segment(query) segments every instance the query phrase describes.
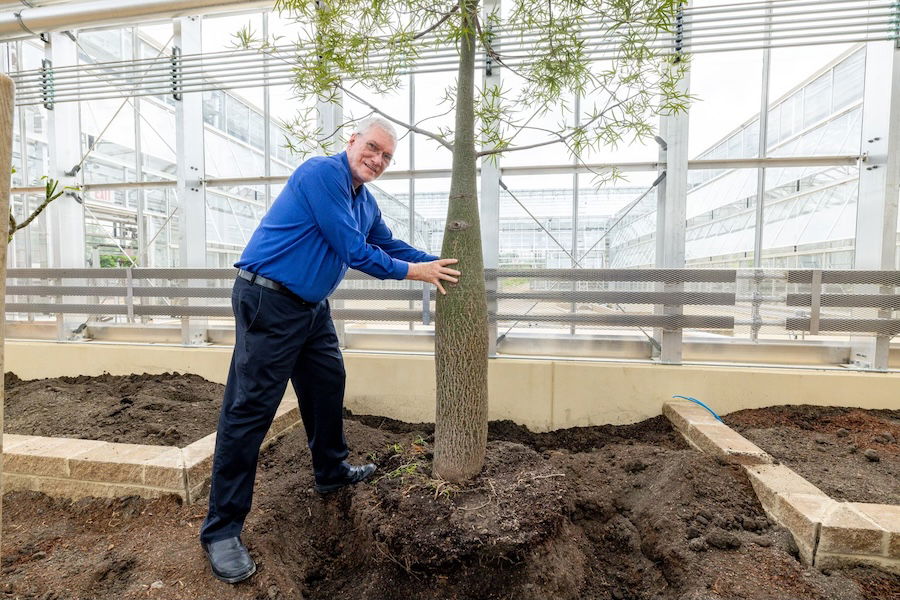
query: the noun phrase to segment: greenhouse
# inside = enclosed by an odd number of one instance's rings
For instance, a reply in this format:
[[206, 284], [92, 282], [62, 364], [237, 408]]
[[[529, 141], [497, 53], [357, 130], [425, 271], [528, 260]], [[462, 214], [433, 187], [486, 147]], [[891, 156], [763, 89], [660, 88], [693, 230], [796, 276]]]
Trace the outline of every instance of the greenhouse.
[[355, 598], [900, 599], [900, 210], [900, 3], [890, 0], [636, 0], [594, 2], [499, 0], [361, 2], [332, 0], [0, 0], [0, 138], [10, 220], [5, 256], [4, 395], [0, 598]]

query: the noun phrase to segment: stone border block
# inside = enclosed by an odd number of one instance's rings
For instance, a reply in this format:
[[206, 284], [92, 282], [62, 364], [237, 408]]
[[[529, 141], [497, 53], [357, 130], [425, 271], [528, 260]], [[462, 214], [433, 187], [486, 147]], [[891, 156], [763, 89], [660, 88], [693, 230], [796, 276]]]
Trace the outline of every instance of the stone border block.
[[789, 530], [796, 542], [803, 562], [821, 568], [850, 566], [860, 564], [869, 565], [900, 574], [900, 506], [877, 504], [837, 502], [788, 467], [772, 463], [771, 457], [722, 423], [717, 422], [708, 411], [687, 402], [665, 402], [663, 412], [692, 446], [726, 460], [739, 463], [746, 458], [757, 458], [756, 449], [769, 459], [759, 464], [741, 463], [767, 516]]
[[141, 485], [146, 484], [145, 473], [145, 464], [171, 451], [172, 447], [110, 443], [103, 446], [77, 455], [70, 459], [71, 478], [78, 480]]
[[826, 515], [822, 521], [818, 552], [846, 554], [883, 555], [888, 541], [888, 533], [876, 523], [856, 510], [848, 503], [837, 503], [834, 509]]
[[39, 478], [38, 491], [51, 496], [61, 496], [75, 500], [87, 497], [95, 497], [108, 498], [130, 496], [137, 496], [153, 499], [169, 494], [176, 494], [184, 497], [180, 490], [172, 490], [122, 484], [55, 478]]
[[[74, 499], [92, 496], [111, 497], [135, 495], [152, 499], [167, 494], [176, 494], [190, 503], [199, 499], [208, 491], [216, 434], [212, 433], [183, 448], [178, 447], [112, 443], [94, 440], [3, 434], [3, 460], [5, 487], [7, 491], [31, 490]], [[292, 392], [287, 392], [277, 410], [273, 422], [263, 442], [264, 448], [300, 422], [297, 399]]]
[[210, 478], [211, 473], [212, 459], [214, 453], [216, 438], [216, 433], [212, 433], [182, 449], [184, 463], [186, 482], [190, 503], [195, 497], [189, 492], [197, 488]]
[[29, 436], [13, 434], [3, 434], [3, 448], [5, 453], [28, 441], [35, 436]]
[[3, 490], [4, 494], [8, 492], [17, 491], [37, 491], [39, 488], [39, 478], [32, 476], [5, 472], [2, 474], [3, 484]]
[[666, 401], [663, 406], [662, 412], [672, 423], [679, 431], [685, 431], [690, 425], [705, 424], [713, 425], [719, 422], [709, 411], [698, 405], [692, 402], [686, 401], [673, 401]]
[[86, 440], [67, 438], [57, 438], [37, 436], [21, 436], [28, 439], [20, 441], [7, 450], [4, 442], [4, 471], [7, 472], [40, 476], [63, 477], [70, 477], [69, 457], [103, 447], [106, 443], [93, 440]]
[[153, 487], [186, 489], [183, 449], [175, 447], [167, 447], [166, 451], [144, 462], [144, 484]]
[[849, 503], [852, 508], [882, 528], [886, 533], [885, 545], [883, 549], [883, 555], [888, 559], [900, 560], [900, 506], [868, 503]]
[[685, 401], [670, 401], [663, 404], [663, 412], [689, 443], [699, 449], [731, 464], [750, 465], [773, 463], [773, 458], [754, 444], [714, 418], [712, 414], [696, 404]]
[[878, 568], [894, 574], [900, 575], [900, 560], [886, 557], [871, 555], [849, 554], [841, 554], [822, 552], [817, 554], [815, 566], [821, 569], [851, 567], [860, 565], [864, 565]]

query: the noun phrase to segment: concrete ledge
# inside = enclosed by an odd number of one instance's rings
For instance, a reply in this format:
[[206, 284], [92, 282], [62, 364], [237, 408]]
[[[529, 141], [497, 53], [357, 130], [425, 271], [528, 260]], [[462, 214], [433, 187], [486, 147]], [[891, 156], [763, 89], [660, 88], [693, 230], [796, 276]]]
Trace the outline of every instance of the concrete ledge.
[[[4, 491], [30, 490], [67, 498], [137, 496], [153, 498], [169, 494], [178, 495], [189, 503], [198, 500], [208, 489], [216, 434], [213, 433], [183, 448], [178, 447], [112, 443], [102, 441], [3, 434], [3, 463]], [[263, 443], [264, 448], [300, 422], [296, 398], [292, 392], [285, 395]]]
[[[843, 406], [849, 401], [859, 408], [896, 408], [900, 374], [836, 370], [676, 365], [579, 360], [499, 358], [488, 361], [489, 419], [509, 419], [536, 432], [583, 426], [634, 423], [660, 414], [662, 399], [677, 393], [715, 399], [719, 413], [789, 403]], [[193, 373], [214, 382], [225, 383], [233, 350], [229, 347], [185, 347], [156, 344], [70, 343], [6, 340], [4, 368], [25, 379], [85, 375], [180, 372]], [[348, 378], [344, 404], [355, 413], [376, 415], [412, 422], [434, 422], [436, 386], [434, 356], [351, 351], [343, 353]], [[789, 400], [784, 394], [790, 388]]]
[[[684, 402], [665, 402], [663, 412], [691, 445], [718, 458], [742, 465], [764, 510], [769, 517], [790, 531], [798, 547], [802, 562], [822, 568], [861, 564], [875, 566], [900, 575], [900, 506], [877, 504], [837, 502], [788, 467], [773, 462], [771, 457], [722, 423], [716, 421], [708, 411], [692, 403]], [[757, 460], [756, 464], [742, 463], [748, 459]]]

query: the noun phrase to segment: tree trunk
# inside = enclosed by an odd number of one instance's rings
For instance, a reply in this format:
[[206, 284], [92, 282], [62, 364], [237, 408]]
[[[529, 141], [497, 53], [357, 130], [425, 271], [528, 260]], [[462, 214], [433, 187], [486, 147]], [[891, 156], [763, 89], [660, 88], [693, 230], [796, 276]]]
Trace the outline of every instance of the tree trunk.
[[487, 313], [477, 193], [474, 117], [475, 16], [477, 9], [477, 0], [461, 0], [460, 11], [467, 33], [459, 39], [459, 67], [457, 85], [456, 121], [448, 212], [441, 257], [459, 259], [460, 281], [437, 299], [436, 344], [436, 370], [437, 394], [434, 469], [434, 476], [453, 482], [462, 482], [479, 473], [483, 467], [487, 437]]
[[[0, 284], [0, 351], [0, 454], [2, 454], [3, 408], [5, 394], [3, 383], [3, 344], [5, 324], [6, 257], [8, 242], [10, 199], [10, 182], [12, 162], [14, 83], [8, 76], [0, 74], [0, 216]], [[0, 499], [3, 495], [2, 482], [2, 465], [0, 465]], [[0, 503], [0, 528], [2, 528], [2, 503]]]

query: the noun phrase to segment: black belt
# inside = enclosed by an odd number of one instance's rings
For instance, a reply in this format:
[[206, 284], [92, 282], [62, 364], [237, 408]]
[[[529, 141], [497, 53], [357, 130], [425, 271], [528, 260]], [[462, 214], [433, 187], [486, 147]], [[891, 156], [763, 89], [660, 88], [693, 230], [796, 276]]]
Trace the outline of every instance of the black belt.
[[287, 295], [292, 297], [305, 305], [312, 306], [317, 305], [301, 298], [280, 283], [275, 281], [245, 270], [239, 268], [238, 276], [248, 281], [252, 284], [259, 285]]

